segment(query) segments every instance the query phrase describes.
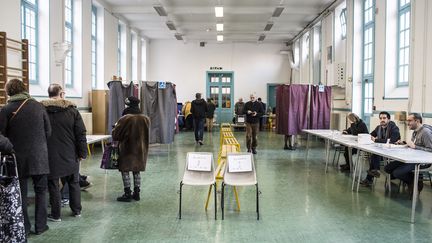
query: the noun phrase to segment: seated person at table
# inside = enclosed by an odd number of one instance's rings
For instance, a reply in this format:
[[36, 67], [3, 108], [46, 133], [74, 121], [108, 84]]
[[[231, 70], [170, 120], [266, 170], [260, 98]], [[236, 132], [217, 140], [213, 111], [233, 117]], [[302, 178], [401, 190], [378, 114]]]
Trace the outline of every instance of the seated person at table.
[[[422, 125], [422, 116], [418, 113], [412, 113], [408, 115], [407, 121], [409, 129], [414, 131], [410, 140], [405, 143], [411, 148], [425, 151], [432, 152], [432, 127], [428, 125]], [[385, 166], [384, 169], [387, 173], [391, 174], [391, 177], [399, 179], [406, 183], [408, 186], [408, 192], [411, 197], [413, 192], [414, 177], [413, 170], [415, 170], [415, 164], [409, 163], [405, 163], [397, 161], [394, 161]], [[418, 184], [418, 188], [419, 194], [423, 187], [423, 182], [419, 180]], [[430, 165], [427, 166], [422, 168], [430, 167]]]
[[[344, 133], [342, 134], [348, 134], [357, 136], [358, 134], [363, 133], [369, 133], [366, 125], [357, 115], [353, 113], [349, 113], [347, 117], [349, 124], [350, 122], [350, 127], [342, 132]], [[345, 148], [345, 150], [344, 155], [346, 164], [342, 165], [341, 166], [341, 171], [350, 171], [350, 167], [349, 158], [348, 148]], [[352, 149], [352, 154], [356, 154], [357, 150], [356, 149]]]
[[[392, 144], [397, 143], [400, 139], [400, 134], [399, 129], [396, 124], [392, 121], [390, 121], [391, 115], [387, 112], [384, 111], [379, 113], [380, 125], [377, 126], [374, 131], [371, 132], [371, 139], [376, 143], [387, 143], [387, 141]], [[380, 162], [384, 159], [378, 155], [372, 154], [370, 158], [370, 165], [366, 179], [360, 183], [364, 186], [370, 186], [373, 181], [373, 177], [380, 177], [379, 168], [380, 170]]]

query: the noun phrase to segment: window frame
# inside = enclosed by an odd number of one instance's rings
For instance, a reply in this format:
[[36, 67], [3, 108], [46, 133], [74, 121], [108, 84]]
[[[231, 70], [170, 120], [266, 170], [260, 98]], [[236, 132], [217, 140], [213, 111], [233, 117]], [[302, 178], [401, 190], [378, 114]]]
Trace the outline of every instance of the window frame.
[[[64, 20], [64, 33], [66, 33], [66, 29], [70, 30], [71, 36], [70, 34], [71, 39], [70, 41], [66, 40], [66, 34], [65, 37], [65, 42], [67, 41], [72, 47], [74, 44], [74, 33], [73, 29], [74, 21], [74, 1], [72, 0], [64, 0], [65, 19]], [[70, 51], [66, 57], [66, 59], [70, 58], [70, 66], [71, 64], [70, 70], [67, 69], [66, 65], [66, 61], [65, 59], [64, 72], [64, 83], [66, 88], [73, 88], [74, 86], [74, 58], [73, 51]], [[66, 21], [66, 11], [68, 11], [68, 9], [66, 5], [66, 1], [70, 1], [71, 5], [70, 7], [71, 17], [71, 22]], [[67, 74], [68, 72], [72, 73], [70, 75], [71, 79], [70, 82], [72, 83], [66, 83], [67, 78]]]
[[347, 31], [346, 14], [347, 10], [345, 7], [341, 12], [339, 17], [341, 26], [341, 38], [342, 40], [346, 39], [347, 35]]
[[[92, 67], [91, 72], [92, 84], [92, 88], [95, 89], [97, 88], [97, 66], [98, 62], [97, 57], [97, 13], [97, 7], [93, 5], [92, 6], [92, 31], [91, 35], [92, 53], [92, 58], [91, 63]], [[93, 25], [94, 27], [94, 34], [93, 31]], [[94, 70], [93, 68], [94, 65]]]
[[[397, 34], [397, 57], [396, 80], [396, 87], [404, 87], [409, 86], [410, 58], [411, 45], [410, 41], [411, 37], [411, 0], [407, 0], [410, 2], [403, 4], [405, 5], [401, 6], [401, 0], [398, 0], [398, 7]], [[401, 29], [401, 17], [409, 12], [409, 26], [402, 30]], [[406, 51], [404, 50], [408, 50], [408, 63], [406, 64], [401, 64], [400, 59], [401, 51]], [[400, 74], [401, 68], [405, 68], [406, 67], [407, 68], [407, 72], [408, 80], [405, 82], [401, 82], [400, 77], [401, 79]], [[401, 47], [401, 33], [405, 33], [408, 32], [408, 40], [404, 41], [408, 41], [408, 45], [403, 47]]]
[[118, 56], [117, 63], [117, 69], [118, 77], [121, 77], [122, 71], [121, 73], [122, 61], [122, 49], [121, 51], [122, 40], [121, 36], [122, 32], [122, 28], [121, 23], [118, 23], [118, 43], [117, 58]]
[[[23, 39], [28, 39], [29, 43], [29, 52], [31, 52], [32, 46], [34, 47], [34, 55], [35, 59], [33, 72], [35, 72], [35, 79], [31, 79], [30, 73], [32, 70], [30, 66], [31, 62], [30, 54], [28, 59], [29, 69], [29, 84], [34, 85], [39, 85], [39, 27], [38, 29], [39, 22], [39, 17], [38, 0], [34, 0], [34, 4], [26, 0], [21, 0], [21, 36]], [[34, 40], [34, 44], [33, 46], [31, 43], [31, 39], [27, 38], [27, 34], [26, 27], [34, 28], [32, 26], [28, 26], [27, 23], [28, 21], [26, 17], [26, 10], [33, 12], [35, 17], [34, 29], [35, 33]]]

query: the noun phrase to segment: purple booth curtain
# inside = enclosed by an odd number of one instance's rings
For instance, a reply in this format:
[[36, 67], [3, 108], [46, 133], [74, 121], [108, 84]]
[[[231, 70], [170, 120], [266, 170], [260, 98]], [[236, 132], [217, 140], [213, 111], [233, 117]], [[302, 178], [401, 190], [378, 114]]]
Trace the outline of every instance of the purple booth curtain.
[[285, 135], [296, 135], [301, 133], [302, 129], [306, 129], [308, 124], [307, 117], [308, 90], [309, 86], [307, 85], [292, 84], [290, 85], [282, 85], [277, 88], [276, 100], [277, 100], [276, 106], [277, 126], [277, 133]]
[[331, 96], [332, 90], [330, 86], [325, 86], [323, 92], [319, 92], [319, 86], [311, 86], [311, 91], [310, 114], [310, 124], [309, 129], [330, 129], [331, 103]]

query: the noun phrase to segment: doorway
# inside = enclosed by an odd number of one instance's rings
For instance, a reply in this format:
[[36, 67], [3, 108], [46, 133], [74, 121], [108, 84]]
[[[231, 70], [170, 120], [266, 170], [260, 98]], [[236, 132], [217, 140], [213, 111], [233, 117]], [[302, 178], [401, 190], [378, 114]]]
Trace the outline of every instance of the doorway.
[[233, 108], [232, 99], [233, 101], [234, 73], [232, 72], [207, 72], [206, 79], [206, 83], [207, 97], [212, 99], [216, 106], [215, 114], [217, 123], [227, 123], [231, 122], [233, 115]]

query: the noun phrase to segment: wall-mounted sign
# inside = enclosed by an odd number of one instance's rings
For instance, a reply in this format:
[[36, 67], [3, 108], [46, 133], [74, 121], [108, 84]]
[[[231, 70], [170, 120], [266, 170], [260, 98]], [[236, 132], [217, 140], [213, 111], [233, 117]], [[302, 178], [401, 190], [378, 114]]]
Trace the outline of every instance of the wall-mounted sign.
[[221, 70], [224, 68], [220, 67], [210, 67], [210, 70]]
[[158, 88], [161, 89], [165, 89], [166, 87], [166, 82], [158, 82]]

